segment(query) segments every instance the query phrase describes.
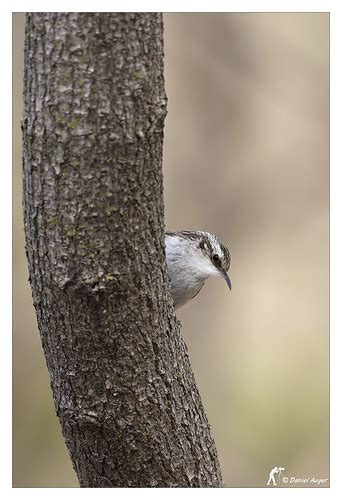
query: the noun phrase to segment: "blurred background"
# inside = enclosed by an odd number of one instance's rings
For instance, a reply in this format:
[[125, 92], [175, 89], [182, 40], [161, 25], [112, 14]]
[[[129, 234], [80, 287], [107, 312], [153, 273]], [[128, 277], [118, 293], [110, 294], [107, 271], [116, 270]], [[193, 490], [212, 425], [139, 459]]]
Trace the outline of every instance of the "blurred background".
[[[270, 470], [276, 466], [286, 467], [284, 476], [327, 478], [329, 474], [329, 19], [328, 13], [260, 14], [165, 14], [165, 73], [168, 101], [164, 153], [164, 179], [167, 229], [201, 229], [216, 233], [230, 247], [232, 259], [230, 275], [234, 289], [229, 293], [224, 280], [209, 280], [197, 298], [178, 312], [193, 368], [217, 446], [225, 484], [234, 487], [266, 486]], [[21, 132], [24, 25], [24, 14], [14, 14], [13, 19], [13, 294], [14, 308], [13, 367], [13, 485], [17, 487], [57, 487], [78, 485], [56, 418], [29, 288], [24, 246], [21, 198]]]

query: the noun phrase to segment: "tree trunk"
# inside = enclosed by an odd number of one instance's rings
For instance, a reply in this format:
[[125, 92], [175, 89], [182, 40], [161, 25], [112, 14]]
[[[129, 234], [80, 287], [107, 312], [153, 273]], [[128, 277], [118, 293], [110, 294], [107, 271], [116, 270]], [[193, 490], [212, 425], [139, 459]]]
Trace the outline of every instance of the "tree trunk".
[[25, 55], [25, 108], [23, 120], [24, 162], [24, 212], [27, 256], [33, 297], [43, 347], [50, 376], [55, 405], [67, 446], [81, 486], [94, 487], [218, 487], [223, 486], [217, 454], [174, 312], [164, 257], [164, 225], [162, 175], [162, 144], [166, 102], [163, 72], [163, 27], [161, 14], [34, 13], [27, 16]]

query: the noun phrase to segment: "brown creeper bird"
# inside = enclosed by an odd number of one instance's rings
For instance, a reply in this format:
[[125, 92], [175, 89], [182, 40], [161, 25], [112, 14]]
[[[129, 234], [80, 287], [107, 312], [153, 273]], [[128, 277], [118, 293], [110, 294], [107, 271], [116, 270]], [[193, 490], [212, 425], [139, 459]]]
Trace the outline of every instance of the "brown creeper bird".
[[231, 290], [231, 283], [228, 273], [230, 265], [230, 254], [228, 248], [214, 235], [207, 232], [199, 231], [180, 231], [176, 232], [165, 232], [165, 238], [166, 256], [167, 266], [171, 281], [171, 289], [176, 309], [182, 306], [197, 295], [203, 286], [206, 280], [211, 276], [219, 276], [223, 277]]

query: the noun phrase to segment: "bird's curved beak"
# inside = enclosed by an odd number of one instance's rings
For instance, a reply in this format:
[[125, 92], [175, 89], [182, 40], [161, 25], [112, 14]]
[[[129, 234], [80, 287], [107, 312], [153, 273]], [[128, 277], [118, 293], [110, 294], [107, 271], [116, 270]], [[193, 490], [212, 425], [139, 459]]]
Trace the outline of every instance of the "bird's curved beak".
[[223, 277], [225, 280], [230, 290], [232, 289], [231, 281], [229, 277], [227, 272], [222, 270], [220, 272]]

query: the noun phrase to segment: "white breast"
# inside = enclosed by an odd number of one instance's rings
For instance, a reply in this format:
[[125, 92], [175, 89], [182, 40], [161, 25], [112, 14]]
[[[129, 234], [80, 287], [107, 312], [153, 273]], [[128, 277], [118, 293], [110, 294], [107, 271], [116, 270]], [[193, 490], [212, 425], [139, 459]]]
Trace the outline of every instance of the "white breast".
[[190, 300], [200, 291], [203, 286], [205, 281], [209, 275], [206, 263], [201, 261], [205, 260], [201, 256], [196, 245], [191, 240], [188, 244], [184, 239], [174, 235], [170, 236], [167, 235], [165, 240], [166, 248], [166, 258], [168, 270], [171, 280], [171, 289], [176, 309], [180, 307]]

